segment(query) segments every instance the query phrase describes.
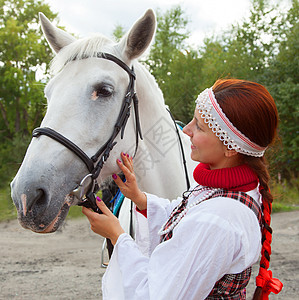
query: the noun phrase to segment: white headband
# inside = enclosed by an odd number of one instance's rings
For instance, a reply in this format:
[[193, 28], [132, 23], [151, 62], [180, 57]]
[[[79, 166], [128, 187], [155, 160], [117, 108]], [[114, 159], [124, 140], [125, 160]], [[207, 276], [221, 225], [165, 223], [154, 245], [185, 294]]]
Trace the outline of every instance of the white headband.
[[219, 105], [217, 101], [213, 92], [212, 87], [203, 91], [198, 97], [196, 101], [196, 106], [201, 116], [204, 121], [212, 130], [228, 149], [232, 150], [233, 149], [238, 152], [246, 155], [258, 157], [262, 157], [267, 147], [262, 147], [258, 145], [251, 141], [234, 126], [226, 116]]

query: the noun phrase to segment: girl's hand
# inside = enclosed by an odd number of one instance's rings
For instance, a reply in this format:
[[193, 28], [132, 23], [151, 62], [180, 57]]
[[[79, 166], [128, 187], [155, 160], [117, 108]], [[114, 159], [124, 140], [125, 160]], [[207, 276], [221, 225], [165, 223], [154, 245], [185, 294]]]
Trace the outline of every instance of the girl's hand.
[[119, 222], [119, 221], [107, 207], [101, 199], [97, 196], [97, 205], [103, 214], [99, 214], [87, 208], [82, 207], [82, 212], [88, 219], [90, 223], [92, 231], [106, 238], [110, 239], [114, 246], [118, 238], [124, 231]]
[[121, 191], [124, 196], [130, 199], [135, 203], [139, 210], [143, 210], [147, 208], [147, 199], [145, 194], [140, 190], [136, 181], [136, 177], [134, 171], [133, 163], [133, 159], [128, 154], [122, 153], [121, 155], [122, 161], [118, 159], [117, 164], [124, 174], [127, 182], [123, 182], [120, 177], [115, 174], [112, 175], [112, 177], [116, 184], [117, 184]]

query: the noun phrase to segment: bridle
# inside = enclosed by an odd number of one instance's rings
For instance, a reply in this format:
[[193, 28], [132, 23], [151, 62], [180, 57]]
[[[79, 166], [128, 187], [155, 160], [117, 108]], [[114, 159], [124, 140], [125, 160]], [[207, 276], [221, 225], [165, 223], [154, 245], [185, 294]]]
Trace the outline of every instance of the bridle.
[[[118, 143], [115, 140], [121, 130], [121, 140], [124, 136], [124, 132], [130, 113], [132, 101], [134, 106], [136, 130], [136, 140], [134, 157], [137, 151], [139, 138], [143, 140], [140, 123], [138, 105], [138, 99], [135, 90], [135, 84], [136, 76], [134, 72], [134, 67], [130, 68], [122, 61], [113, 55], [106, 53], [97, 53], [94, 57], [106, 59], [112, 61], [118, 65], [128, 73], [130, 81], [115, 125], [112, 133], [110, 137], [104, 145], [90, 158], [86, 153], [70, 140], [58, 132], [48, 127], [40, 127], [33, 130], [32, 137], [38, 138], [41, 135], [45, 135], [55, 140], [70, 150], [80, 158], [85, 164], [89, 172], [81, 181], [79, 185], [70, 193], [80, 201], [77, 205], [91, 208], [96, 212], [101, 213], [96, 203], [96, 194], [99, 190], [97, 179], [114, 146]], [[176, 124], [175, 125], [179, 141], [182, 154], [187, 186], [188, 190], [190, 186], [183, 146], [181, 140]], [[175, 123], [175, 121], [169, 110], [168, 110], [174, 122]], [[80, 59], [90, 58], [88, 57], [84, 57]], [[76, 60], [77, 58], [72, 59]]]
[[[89, 172], [81, 181], [80, 184], [70, 193], [82, 201], [77, 204], [83, 206], [94, 209], [93, 210], [97, 212], [100, 212], [96, 204], [95, 194], [99, 191], [99, 187], [96, 180], [109, 156], [112, 149], [117, 143], [115, 140], [121, 130], [121, 139], [123, 139], [125, 127], [130, 116], [130, 112], [132, 101], [134, 105], [136, 132], [136, 143], [134, 157], [137, 151], [139, 138], [142, 139], [141, 127], [139, 118], [138, 99], [135, 90], [135, 84], [136, 76], [134, 72], [134, 67], [130, 68], [122, 61], [113, 55], [106, 53], [98, 53], [94, 56], [112, 61], [118, 65], [128, 73], [130, 81], [115, 125], [112, 133], [110, 137], [104, 145], [90, 158], [86, 153], [70, 140], [58, 132], [48, 127], [40, 127], [33, 130], [32, 137], [38, 137], [41, 135], [45, 135], [53, 139], [66, 147], [79, 157], [85, 164]], [[87, 56], [80, 59], [88, 58]]]

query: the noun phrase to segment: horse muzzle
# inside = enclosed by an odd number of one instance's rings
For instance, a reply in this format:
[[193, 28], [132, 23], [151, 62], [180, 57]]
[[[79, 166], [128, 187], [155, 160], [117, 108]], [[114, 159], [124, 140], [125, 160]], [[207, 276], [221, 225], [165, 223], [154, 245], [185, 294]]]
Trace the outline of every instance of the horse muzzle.
[[63, 222], [66, 217], [70, 207], [75, 198], [71, 195], [61, 196], [67, 194], [62, 191], [58, 191], [53, 194], [46, 187], [30, 184], [21, 186], [17, 179], [14, 179], [11, 184], [11, 196], [17, 209], [19, 223], [25, 228], [38, 233], [49, 233], [57, 230]]

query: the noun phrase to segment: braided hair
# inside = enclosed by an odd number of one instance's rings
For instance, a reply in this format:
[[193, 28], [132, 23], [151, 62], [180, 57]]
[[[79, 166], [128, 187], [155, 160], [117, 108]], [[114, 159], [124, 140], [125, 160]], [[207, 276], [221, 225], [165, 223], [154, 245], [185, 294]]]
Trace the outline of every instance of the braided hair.
[[277, 293], [280, 291], [279, 286], [282, 287], [280, 282], [277, 282], [278, 279], [272, 278], [272, 273], [269, 269], [271, 250], [272, 233], [272, 229], [270, 226], [271, 220], [271, 216], [273, 197], [271, 193], [268, 185], [270, 178], [268, 170], [266, 161], [264, 157], [253, 159], [248, 157], [244, 159], [247, 164], [252, 168], [258, 176], [260, 184], [260, 192], [262, 196], [263, 223], [262, 236], [262, 242], [261, 259], [260, 264], [259, 273], [256, 279], [257, 288], [256, 289], [253, 298], [255, 300], [263, 299], [263, 294], [269, 295], [271, 291]]
[[[277, 133], [278, 119], [277, 109], [274, 100], [265, 87], [259, 84], [249, 81], [233, 79], [226, 79], [224, 80], [217, 80], [213, 86], [213, 91], [218, 102], [224, 113], [237, 129], [252, 141], [263, 147], [267, 147], [274, 142]], [[267, 299], [270, 292], [278, 293], [281, 289], [282, 285], [278, 279], [272, 278], [272, 272], [268, 270], [269, 266], [271, 252], [272, 230], [270, 226], [273, 197], [270, 191], [269, 186], [270, 177], [267, 164], [265, 157], [256, 157], [240, 154], [244, 163], [245, 163], [258, 175], [260, 186], [260, 192], [262, 196], [263, 223], [262, 234], [262, 246], [259, 273], [256, 279], [257, 287], [254, 294], [253, 300]]]

